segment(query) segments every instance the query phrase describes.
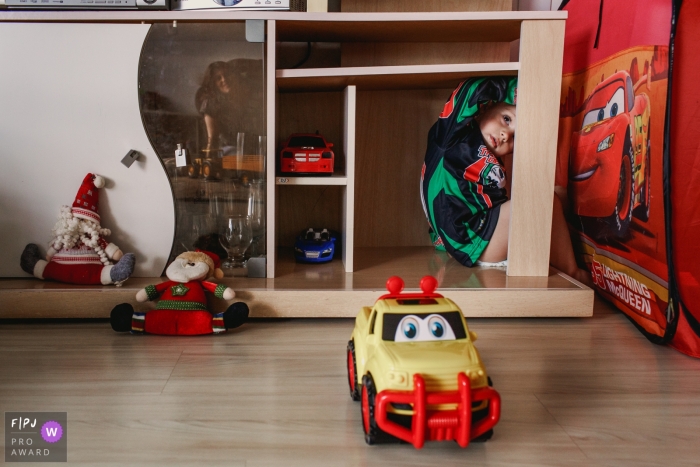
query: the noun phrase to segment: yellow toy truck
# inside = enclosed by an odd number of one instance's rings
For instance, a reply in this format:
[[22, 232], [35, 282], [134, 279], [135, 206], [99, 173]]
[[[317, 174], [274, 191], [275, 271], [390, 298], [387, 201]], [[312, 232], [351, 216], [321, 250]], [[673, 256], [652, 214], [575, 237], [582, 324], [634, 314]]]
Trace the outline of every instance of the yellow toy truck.
[[420, 282], [422, 293], [401, 293], [405, 284], [401, 278], [394, 276], [387, 280], [388, 294], [381, 296], [372, 307], [363, 307], [358, 315], [347, 349], [347, 367], [350, 393], [353, 400], [361, 402], [362, 419], [366, 443], [371, 444], [405, 441], [420, 449], [426, 440], [454, 440], [463, 448], [471, 441], [485, 441], [491, 438], [494, 427], [500, 417], [500, 395], [492, 387], [481, 358], [473, 344], [477, 335], [470, 331], [462, 313], [455, 303], [435, 292], [438, 280], [426, 275]]

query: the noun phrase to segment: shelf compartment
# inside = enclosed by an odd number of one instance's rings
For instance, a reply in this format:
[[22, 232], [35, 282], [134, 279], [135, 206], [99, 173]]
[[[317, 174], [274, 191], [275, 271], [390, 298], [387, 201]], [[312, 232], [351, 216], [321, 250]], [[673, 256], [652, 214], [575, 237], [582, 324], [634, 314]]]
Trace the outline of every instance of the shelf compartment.
[[493, 63], [391, 66], [363, 67], [350, 67], [276, 70], [276, 78], [278, 89], [282, 92], [292, 92], [337, 91], [354, 84], [360, 90], [423, 89], [455, 88], [462, 81], [471, 76], [517, 75], [519, 68], [519, 62], [501, 62]]
[[278, 21], [278, 41], [345, 42], [510, 42], [519, 38], [521, 23], [526, 20], [542, 20], [563, 19], [567, 18], [567, 12], [537, 11], [512, 11], [510, 12], [417, 12], [395, 13], [327, 13], [320, 16], [306, 13], [306, 16], [293, 13]]

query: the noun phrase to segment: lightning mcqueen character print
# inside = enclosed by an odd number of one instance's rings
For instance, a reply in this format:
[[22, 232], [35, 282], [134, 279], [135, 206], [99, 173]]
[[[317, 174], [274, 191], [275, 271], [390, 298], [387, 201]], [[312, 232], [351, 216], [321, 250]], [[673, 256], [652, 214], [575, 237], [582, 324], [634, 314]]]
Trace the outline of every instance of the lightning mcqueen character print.
[[430, 226], [431, 240], [437, 249], [444, 250], [465, 266], [472, 267], [486, 247], [494, 232], [500, 212], [500, 207], [507, 199], [505, 187], [505, 173], [500, 162], [484, 145], [480, 130], [474, 119], [481, 105], [491, 102], [505, 102], [515, 106], [517, 83], [517, 77], [482, 77], [468, 79], [460, 84], [450, 97], [438, 119], [429, 132], [427, 149], [421, 179], [421, 201]]
[[572, 134], [569, 172], [570, 178], [569, 190], [573, 210], [581, 219], [594, 238], [625, 238], [633, 216], [644, 222], [648, 221], [650, 212], [650, 157], [651, 152], [650, 127], [651, 102], [646, 92], [642, 92], [644, 83], [648, 89], [650, 79], [648, 74], [634, 84], [628, 72], [623, 70], [616, 72], [596, 86], [585, 102], [581, 129]]

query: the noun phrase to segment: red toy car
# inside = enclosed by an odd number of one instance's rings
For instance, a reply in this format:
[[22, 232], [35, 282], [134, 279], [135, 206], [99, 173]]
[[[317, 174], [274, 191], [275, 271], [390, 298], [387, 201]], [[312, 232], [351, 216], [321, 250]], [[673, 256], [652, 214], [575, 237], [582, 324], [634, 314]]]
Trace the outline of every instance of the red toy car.
[[334, 168], [334, 153], [331, 149], [334, 144], [326, 142], [322, 135], [314, 134], [292, 134], [284, 144], [280, 154], [280, 172], [284, 174], [315, 175], [332, 175]]
[[583, 120], [581, 129], [572, 135], [569, 172], [569, 189], [574, 213], [581, 217], [582, 221], [593, 220], [592, 224], [603, 228], [593, 232], [595, 236], [609, 236], [620, 238], [626, 235], [633, 214], [642, 221], [647, 221], [649, 216], [650, 191], [650, 100], [646, 93], [635, 94], [644, 82], [649, 83], [647, 74], [634, 85], [627, 71], [618, 71], [597, 85], [585, 103]]

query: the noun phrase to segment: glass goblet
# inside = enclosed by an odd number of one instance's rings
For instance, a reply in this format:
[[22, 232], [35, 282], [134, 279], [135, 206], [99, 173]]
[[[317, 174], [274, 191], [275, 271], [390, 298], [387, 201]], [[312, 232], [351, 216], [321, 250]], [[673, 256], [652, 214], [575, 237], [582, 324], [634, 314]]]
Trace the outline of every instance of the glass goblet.
[[249, 216], [232, 216], [224, 218], [224, 224], [219, 235], [219, 241], [228, 254], [228, 258], [222, 262], [221, 267], [225, 275], [232, 275], [234, 269], [246, 267], [245, 253], [253, 240], [251, 221]]

